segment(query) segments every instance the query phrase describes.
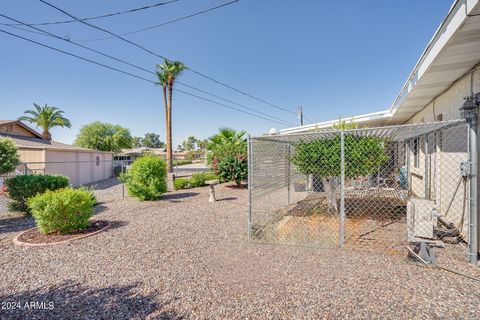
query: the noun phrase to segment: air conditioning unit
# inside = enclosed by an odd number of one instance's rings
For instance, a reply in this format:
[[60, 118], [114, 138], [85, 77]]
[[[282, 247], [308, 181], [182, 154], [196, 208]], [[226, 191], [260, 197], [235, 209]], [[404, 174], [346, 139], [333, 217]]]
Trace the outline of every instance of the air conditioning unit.
[[434, 202], [430, 200], [424, 199], [418, 199], [412, 198], [407, 203], [407, 236], [409, 242], [418, 242], [419, 238], [433, 239], [434, 236], [433, 231], [437, 219], [436, 214], [436, 210]]

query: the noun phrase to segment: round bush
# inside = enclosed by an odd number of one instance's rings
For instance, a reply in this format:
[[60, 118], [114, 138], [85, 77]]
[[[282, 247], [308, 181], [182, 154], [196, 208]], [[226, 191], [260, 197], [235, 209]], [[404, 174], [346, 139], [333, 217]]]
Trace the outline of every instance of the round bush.
[[146, 155], [134, 161], [129, 170], [120, 176], [120, 178], [127, 186], [129, 195], [136, 197], [141, 200], [156, 200], [160, 198], [163, 193], [167, 192], [167, 185], [166, 176], [167, 174], [165, 162], [156, 156]]
[[17, 154], [17, 149], [15, 145], [11, 139], [7, 138], [0, 138], [0, 176], [8, 173], [14, 171], [16, 167], [19, 163], [19, 158]]
[[48, 190], [52, 191], [59, 189], [69, 187], [69, 182], [67, 177], [59, 175], [19, 175], [6, 180], [7, 191], [9, 196], [13, 201], [10, 206], [11, 209], [29, 213], [30, 211], [27, 205], [28, 199], [38, 194], [43, 193]]
[[85, 189], [80, 189], [67, 188], [54, 191], [48, 191], [43, 194], [36, 195], [28, 200], [28, 205], [37, 224], [38, 229], [45, 234], [56, 232], [65, 234], [84, 229], [88, 226], [90, 217], [93, 215], [95, 202], [95, 198], [89, 190]]

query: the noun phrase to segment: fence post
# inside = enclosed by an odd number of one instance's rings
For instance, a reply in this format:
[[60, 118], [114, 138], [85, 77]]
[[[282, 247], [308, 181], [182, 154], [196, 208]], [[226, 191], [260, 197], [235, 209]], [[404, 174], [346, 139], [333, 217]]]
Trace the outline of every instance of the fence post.
[[424, 134], [424, 142], [425, 166], [425, 170], [424, 174], [425, 180], [424, 178], [425, 187], [424, 185], [425, 191], [425, 199], [430, 199], [430, 168], [429, 149], [428, 138], [428, 134]]
[[23, 163], [24, 167], [24, 175], [27, 175], [28, 174], [28, 170], [27, 163]]
[[411, 192], [411, 187], [410, 189], [411, 184], [410, 163], [410, 140], [406, 140], [405, 143], [406, 161], [406, 179], [408, 196], [410, 196]]
[[248, 179], [247, 183], [248, 189], [248, 238], [250, 242], [252, 239], [252, 188], [253, 190], [252, 181], [253, 160], [252, 157], [252, 142], [250, 134], [248, 137], [247, 151], [248, 161], [248, 174], [247, 179]]
[[291, 151], [291, 147], [289, 143], [287, 151], [287, 202], [289, 206], [291, 203], [290, 192], [291, 185], [290, 187], [291, 182], [290, 179], [291, 179], [290, 175], [291, 167], [290, 159]]
[[[126, 165], [126, 163], [127, 162], [123, 161], [121, 163], [121, 172], [124, 173], [125, 173], [125, 170], [124, 169]], [[122, 182], [122, 198], [125, 198], [125, 184], [126, 183]]]
[[477, 170], [477, 116], [469, 120], [469, 158], [470, 166], [469, 189], [469, 209], [470, 213], [469, 238], [470, 243], [469, 248], [470, 262], [473, 264], [477, 264], [478, 243], [477, 244], [478, 232], [477, 224], [478, 222], [477, 191], [477, 177], [478, 179]]
[[345, 233], [345, 147], [344, 136], [344, 132], [342, 129], [341, 134], [341, 164], [340, 199], [340, 219], [339, 242], [339, 247], [343, 247], [344, 243]]

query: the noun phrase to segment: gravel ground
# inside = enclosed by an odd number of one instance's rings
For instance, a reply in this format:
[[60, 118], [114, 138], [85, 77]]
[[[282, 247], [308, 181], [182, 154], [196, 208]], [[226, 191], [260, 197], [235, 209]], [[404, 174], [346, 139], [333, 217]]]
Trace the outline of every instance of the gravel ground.
[[18, 318], [151, 319], [179, 318], [212, 319], [267, 319], [366, 318], [396, 319], [401, 318], [419, 318], [423, 319], [452, 318], [478, 319], [480, 315], [480, 283], [445, 271], [419, 266], [407, 260], [404, 256], [286, 246], [272, 246], [247, 243], [246, 230], [247, 190], [231, 189], [221, 185], [217, 188], [218, 203], [208, 203], [208, 187], [167, 194], [162, 201], [140, 203], [130, 198], [102, 204], [96, 218], [114, 221], [112, 229], [95, 236], [56, 246], [32, 248], [14, 246], [11, 239], [21, 230], [32, 224], [31, 219], [18, 217], [1, 218], [0, 241], [1, 256], [0, 291], [0, 318]]

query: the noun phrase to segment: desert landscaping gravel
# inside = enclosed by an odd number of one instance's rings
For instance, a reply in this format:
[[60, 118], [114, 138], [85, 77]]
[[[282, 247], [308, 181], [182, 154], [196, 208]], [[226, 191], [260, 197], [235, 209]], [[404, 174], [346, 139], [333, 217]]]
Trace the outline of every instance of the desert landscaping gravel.
[[316, 319], [320, 318], [443, 319], [461, 318], [466, 319], [480, 319], [480, 282], [441, 270], [419, 266], [400, 255], [282, 246], [271, 246], [248, 243], [246, 228], [247, 190], [227, 188], [221, 184], [217, 189], [217, 202], [208, 204], [208, 187], [167, 194], [162, 201], [140, 202], [131, 198], [100, 204], [96, 218], [113, 221], [112, 228], [94, 236], [54, 246], [27, 248], [14, 245], [11, 240], [21, 231], [32, 226], [31, 219], [1, 212], [0, 224], [1, 270], [0, 277], [0, 319], [53, 319], [57, 318], [80, 319], [165, 319], [173, 318], [204, 319]]

